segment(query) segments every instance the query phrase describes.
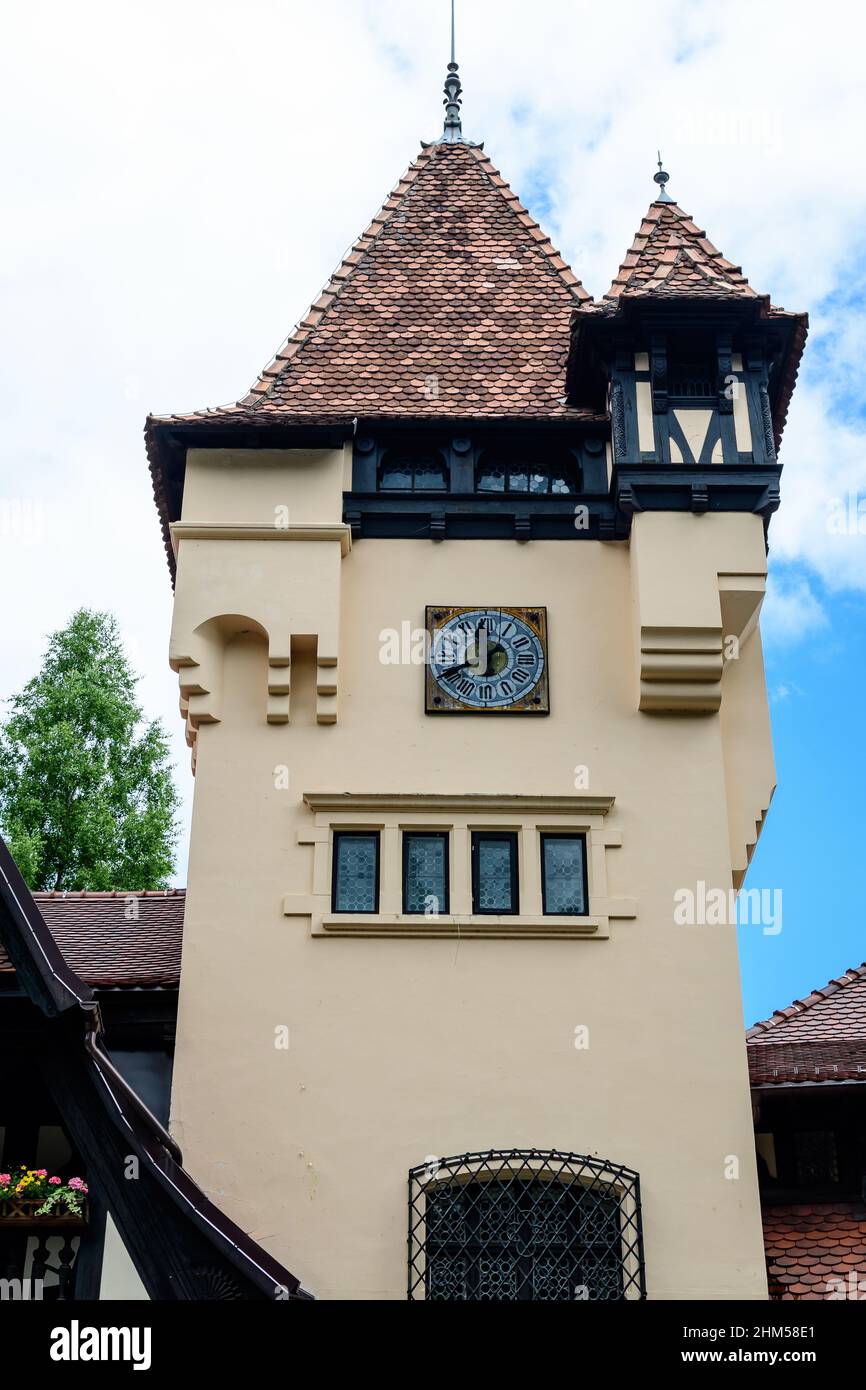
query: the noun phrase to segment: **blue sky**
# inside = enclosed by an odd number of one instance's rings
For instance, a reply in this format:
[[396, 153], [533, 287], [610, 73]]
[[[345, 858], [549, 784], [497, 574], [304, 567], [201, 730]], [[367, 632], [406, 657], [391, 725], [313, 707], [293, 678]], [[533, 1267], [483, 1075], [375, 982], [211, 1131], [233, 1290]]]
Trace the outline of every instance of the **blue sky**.
[[[20, 688], [39, 663], [45, 639], [79, 605], [114, 609], [141, 680], [142, 701], [170, 730], [187, 825], [193, 788], [167, 653], [172, 598], [140, 440], [144, 416], [237, 400], [283, 341], [418, 150], [441, 126], [441, 88], [448, 52], [448, 0], [151, 0], [146, 12], [100, 0], [66, 6], [34, 0], [10, 14], [0, 55], [0, 119], [15, 135], [4, 155], [5, 218], [0, 231], [0, 416], [0, 591], [16, 598], [0, 655], [0, 700]], [[866, 957], [857, 879], [863, 826], [866, 534], [836, 535], [827, 525], [829, 506], [850, 494], [866, 500], [863, 362], [866, 358], [862, 57], [844, 0], [793, 13], [787, 0], [622, 0], [615, 8], [555, 0], [529, 11], [522, 0], [458, 0], [458, 40], [466, 132], [484, 146], [595, 296], [605, 292], [653, 194], [656, 148], [661, 148], [675, 198], [774, 303], [811, 313], [812, 331], [785, 435], [782, 507], [771, 525], [771, 583], [763, 619], [779, 786], [747, 883], [783, 890], [783, 931], [777, 938], [743, 928], [745, 1016], [750, 1023]]]
[[778, 887], [782, 889], [783, 925], [779, 936], [764, 935], [758, 926], [739, 927], [745, 1018], [749, 1025], [866, 959], [863, 903], [859, 895], [859, 873], [866, 860], [864, 800], [866, 793], [866, 740], [863, 733], [864, 690], [866, 686], [866, 597], [845, 593], [821, 596], [828, 623], [818, 636], [794, 642], [768, 640], [765, 654], [778, 782], [773, 802], [747, 878], [748, 887]]

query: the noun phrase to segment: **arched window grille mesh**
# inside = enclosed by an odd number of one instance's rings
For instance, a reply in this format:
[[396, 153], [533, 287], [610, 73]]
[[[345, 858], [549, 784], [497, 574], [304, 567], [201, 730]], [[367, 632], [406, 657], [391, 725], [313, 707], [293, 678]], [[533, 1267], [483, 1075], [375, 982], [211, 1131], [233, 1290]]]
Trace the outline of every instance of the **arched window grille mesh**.
[[430, 1158], [409, 1174], [409, 1299], [440, 1301], [613, 1301], [644, 1299], [645, 1285], [638, 1174], [614, 1163], [559, 1151], [531, 1150], [491, 1150], [444, 1159]]

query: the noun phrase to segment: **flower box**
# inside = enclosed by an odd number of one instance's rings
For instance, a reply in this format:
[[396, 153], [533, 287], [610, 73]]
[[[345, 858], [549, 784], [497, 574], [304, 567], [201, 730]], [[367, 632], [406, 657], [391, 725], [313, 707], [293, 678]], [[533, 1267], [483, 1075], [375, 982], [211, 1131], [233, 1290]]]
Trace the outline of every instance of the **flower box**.
[[50, 1177], [47, 1169], [19, 1167], [9, 1172], [0, 1172], [0, 1226], [21, 1229], [83, 1227], [87, 1221], [87, 1184], [78, 1176], [64, 1179], [56, 1175]]
[[51, 1211], [42, 1215], [36, 1215], [44, 1199], [6, 1198], [0, 1200], [0, 1226], [20, 1230], [29, 1230], [41, 1228], [82, 1228], [87, 1224], [88, 1214], [86, 1201], [80, 1215], [58, 1206]]

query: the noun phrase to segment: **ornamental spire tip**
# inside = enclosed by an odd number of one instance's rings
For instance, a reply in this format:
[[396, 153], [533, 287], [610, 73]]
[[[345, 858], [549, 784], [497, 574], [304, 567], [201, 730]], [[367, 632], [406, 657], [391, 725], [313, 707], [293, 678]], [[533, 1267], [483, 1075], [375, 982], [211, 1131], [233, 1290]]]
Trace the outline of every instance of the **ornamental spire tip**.
[[461, 116], [462, 88], [456, 58], [455, 29], [455, 0], [451, 0], [451, 56], [447, 68], [447, 74], [444, 85], [444, 98], [445, 114], [443, 132], [437, 143], [474, 144], [463, 137]]
[[659, 185], [659, 191], [655, 199], [656, 202], [671, 203], [675, 201], [667, 192], [666, 185], [669, 180], [670, 176], [663, 168], [660, 152], [658, 150], [658, 172], [653, 176], [655, 184]]

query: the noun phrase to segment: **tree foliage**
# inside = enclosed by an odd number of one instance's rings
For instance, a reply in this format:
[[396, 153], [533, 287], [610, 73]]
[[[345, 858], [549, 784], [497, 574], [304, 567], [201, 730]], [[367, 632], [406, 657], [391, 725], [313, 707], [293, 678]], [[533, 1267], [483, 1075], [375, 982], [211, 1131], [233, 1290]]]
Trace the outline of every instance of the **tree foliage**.
[[136, 698], [137, 679], [125, 655], [115, 617], [81, 608], [50, 640], [41, 669], [10, 702], [10, 715], [0, 729], [0, 828], [31, 890], [138, 890], [167, 887], [173, 869], [178, 797], [171, 776], [166, 735], [158, 721], [146, 722]]

